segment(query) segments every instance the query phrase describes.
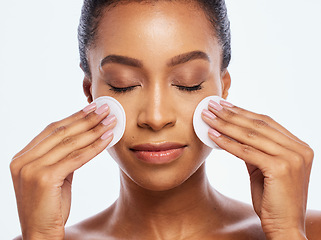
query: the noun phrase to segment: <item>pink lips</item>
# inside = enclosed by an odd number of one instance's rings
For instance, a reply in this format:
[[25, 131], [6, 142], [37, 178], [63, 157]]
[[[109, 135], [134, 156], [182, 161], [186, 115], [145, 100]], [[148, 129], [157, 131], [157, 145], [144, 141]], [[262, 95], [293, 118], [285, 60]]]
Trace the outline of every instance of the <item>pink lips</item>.
[[140, 160], [147, 163], [154, 164], [162, 164], [169, 163], [175, 160], [180, 157], [183, 153], [185, 149], [186, 145], [183, 145], [178, 143], [174, 143], [166, 142], [167, 143], [155, 144], [149, 144], [151, 143], [145, 144], [137, 145], [131, 148], [130, 150], [132, 150], [135, 156]]

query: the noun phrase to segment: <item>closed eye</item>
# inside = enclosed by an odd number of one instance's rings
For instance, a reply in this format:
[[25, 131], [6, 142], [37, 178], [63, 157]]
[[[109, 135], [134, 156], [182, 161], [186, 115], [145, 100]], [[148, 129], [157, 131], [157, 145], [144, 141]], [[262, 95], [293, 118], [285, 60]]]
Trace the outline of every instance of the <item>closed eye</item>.
[[197, 85], [189, 86], [173, 85], [174, 86], [178, 88], [178, 89], [182, 91], [186, 91], [191, 92], [200, 90], [204, 87], [202, 87], [203, 82]]
[[132, 90], [136, 87], [140, 85], [131, 86], [122, 88], [111, 86], [113, 85], [109, 85], [110, 87], [110, 89], [108, 89], [117, 93], [121, 93], [128, 92]]

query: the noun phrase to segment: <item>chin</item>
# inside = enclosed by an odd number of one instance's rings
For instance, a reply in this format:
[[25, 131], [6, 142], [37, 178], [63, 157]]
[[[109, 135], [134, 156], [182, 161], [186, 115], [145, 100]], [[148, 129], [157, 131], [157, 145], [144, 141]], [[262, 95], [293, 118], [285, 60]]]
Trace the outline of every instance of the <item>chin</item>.
[[168, 191], [179, 187], [183, 185], [199, 168], [199, 167], [196, 168], [191, 170], [187, 172], [183, 172], [177, 173], [177, 171], [173, 171], [173, 172], [166, 171], [165, 173], [161, 172], [152, 174], [147, 174], [143, 176], [141, 175], [136, 177], [133, 173], [131, 177], [129, 174], [125, 173], [134, 183], [144, 189], [151, 191]]

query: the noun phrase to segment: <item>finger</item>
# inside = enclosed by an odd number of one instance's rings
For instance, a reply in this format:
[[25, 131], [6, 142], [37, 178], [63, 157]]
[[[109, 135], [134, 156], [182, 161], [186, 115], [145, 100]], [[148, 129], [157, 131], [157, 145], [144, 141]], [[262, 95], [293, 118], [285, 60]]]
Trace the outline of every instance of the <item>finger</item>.
[[255, 113], [239, 107], [235, 106], [228, 102], [224, 101], [220, 101], [220, 103], [223, 107], [241, 115], [243, 115], [249, 118], [250, 119], [254, 119], [254, 124], [258, 125], [258, 126], [262, 125], [267, 124], [281, 132], [287, 136], [300, 143], [305, 145], [309, 145], [308, 144], [304, 142], [294, 135], [284, 127], [275, 121], [270, 117], [269, 116]]
[[258, 118], [254, 119], [247, 116], [234, 110], [237, 107], [233, 107], [233, 111], [229, 108], [224, 108], [214, 101], [210, 101], [208, 109], [212, 112], [218, 117], [226, 121], [236, 125], [241, 126], [248, 129], [253, 129], [252, 133], [257, 132], [284, 147], [290, 150], [294, 150], [305, 151], [306, 145], [302, 145], [301, 143], [289, 137], [282, 132], [272, 126], [268, 123]]
[[60, 143], [65, 139], [87, 131], [94, 127], [108, 115], [110, 111], [108, 106], [109, 105], [105, 104], [95, 111], [76, 121], [68, 125], [60, 127], [56, 129], [46, 138], [39, 145], [34, 147], [34, 149], [29, 153], [33, 155], [33, 158], [37, 158], [41, 156], [49, 151], [54, 147]]
[[251, 189], [252, 201], [254, 209], [258, 216], [262, 215], [260, 211], [262, 202], [262, 198], [264, 191], [264, 180], [265, 178], [260, 169], [250, 164], [246, 164], [250, 178], [251, 185]]
[[94, 128], [88, 131], [75, 136], [68, 137], [64, 139], [56, 146], [37, 160], [37, 164], [42, 165], [51, 165], [66, 157], [70, 153], [83, 148], [91, 144], [95, 141], [105, 133], [109, 131], [116, 126], [116, 118], [113, 114], [105, 119], [98, 125]]
[[110, 131], [104, 134], [98, 139], [90, 145], [84, 148], [75, 151], [71, 153], [65, 158], [57, 163], [50, 166], [55, 173], [63, 180], [64, 179], [71, 173], [78, 169], [96, 156], [105, 149], [112, 140], [113, 139], [113, 135], [112, 131]]
[[105, 104], [95, 111], [72, 123], [66, 126], [63, 125], [56, 129], [44, 139], [39, 143], [27, 152], [20, 156], [18, 162], [17, 160], [17, 164], [21, 167], [26, 164], [31, 162], [38, 158], [39, 158], [48, 152], [57, 145], [63, 141], [63, 139], [67, 139], [72, 136], [76, 135], [89, 130], [94, 127], [108, 115], [109, 109], [107, 105]]
[[68, 203], [62, 205], [62, 211], [63, 213], [67, 213], [64, 217], [64, 225], [67, 221], [70, 213], [71, 201], [71, 193], [73, 174], [75, 172], [72, 172], [66, 177], [63, 185], [61, 188], [61, 198], [64, 203]]
[[217, 131], [211, 128], [210, 128], [208, 133], [211, 140], [217, 144], [221, 149], [226, 150], [226, 151], [243, 160], [246, 164], [250, 164], [255, 166], [258, 168], [263, 172], [263, 169], [266, 169], [269, 165], [274, 163], [271, 160], [271, 156], [252, 147], [235, 141], [221, 134]]
[[[47, 185], [50, 183], [57, 187], [61, 187], [62, 185], [67, 183], [71, 185], [72, 181], [72, 173], [77, 169], [97, 155], [106, 148], [111, 141], [113, 137], [113, 133], [110, 129], [95, 141], [86, 147], [77, 150], [72, 152], [66, 157], [55, 163], [51, 165], [44, 165], [38, 160], [34, 161], [23, 166], [23, 167], [19, 174], [20, 174], [22, 178], [17, 180], [28, 180], [26, 182], [35, 181], [42, 185]], [[74, 164], [78, 166], [77, 168], [68, 168], [68, 161], [74, 161]], [[81, 163], [79, 166], [79, 160]]]
[[217, 117], [209, 111], [204, 109], [202, 115], [203, 120], [207, 123], [210, 127], [215, 129], [221, 133], [239, 142], [253, 147], [272, 156], [279, 155], [285, 149], [275, 142], [266, 137], [259, 132], [253, 129], [243, 127], [226, 121], [221, 118]]
[[31, 149], [54, 131], [62, 126], [65, 126], [84, 117], [88, 114], [96, 109], [96, 103], [92, 103], [88, 105], [83, 109], [77, 112], [66, 118], [56, 122], [50, 124], [25, 147], [14, 156], [13, 159], [14, 159], [20, 156]]

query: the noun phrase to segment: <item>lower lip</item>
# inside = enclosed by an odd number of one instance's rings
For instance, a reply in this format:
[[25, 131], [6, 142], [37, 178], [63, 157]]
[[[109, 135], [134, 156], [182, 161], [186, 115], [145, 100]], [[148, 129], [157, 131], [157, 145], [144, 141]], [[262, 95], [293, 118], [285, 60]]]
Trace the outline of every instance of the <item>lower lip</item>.
[[169, 163], [175, 160], [181, 156], [183, 154], [185, 147], [180, 148], [161, 151], [133, 151], [133, 152], [138, 159], [144, 162], [154, 164], [164, 164]]

